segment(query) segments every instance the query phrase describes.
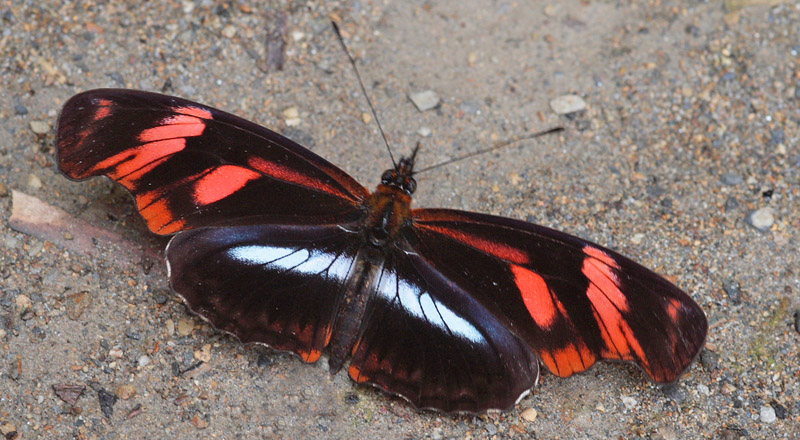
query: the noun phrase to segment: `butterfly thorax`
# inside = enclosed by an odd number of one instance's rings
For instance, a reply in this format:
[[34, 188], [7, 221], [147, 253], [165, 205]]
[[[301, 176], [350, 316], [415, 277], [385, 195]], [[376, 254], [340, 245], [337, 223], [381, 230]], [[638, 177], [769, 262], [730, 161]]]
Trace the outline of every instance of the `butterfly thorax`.
[[377, 188], [370, 196], [366, 205], [368, 213], [365, 223], [365, 230], [369, 242], [376, 246], [381, 247], [395, 238], [404, 224], [409, 220], [411, 212], [411, 196], [416, 188], [416, 183], [413, 177], [413, 158], [402, 158], [395, 168], [385, 171]]

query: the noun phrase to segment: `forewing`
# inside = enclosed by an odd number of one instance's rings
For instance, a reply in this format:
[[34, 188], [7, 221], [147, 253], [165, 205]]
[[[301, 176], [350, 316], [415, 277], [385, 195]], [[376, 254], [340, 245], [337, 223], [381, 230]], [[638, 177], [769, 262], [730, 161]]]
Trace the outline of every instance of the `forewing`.
[[201, 228], [177, 234], [169, 243], [166, 253], [172, 289], [183, 298], [190, 310], [220, 329], [236, 336], [244, 342], [258, 342], [278, 349], [298, 353], [306, 362], [316, 362], [330, 341], [333, 320], [355, 260], [358, 242], [350, 233], [335, 225], [322, 226], [252, 225], [235, 227]]
[[57, 152], [59, 167], [64, 174], [76, 180], [104, 174], [126, 187], [134, 196], [140, 212], [153, 232], [164, 235], [201, 226], [253, 224], [256, 217], [269, 216], [274, 222], [287, 218], [296, 223], [319, 224], [345, 213], [352, 213], [367, 195], [367, 190], [344, 172], [298, 144], [261, 126], [213, 108], [179, 98], [141, 91], [118, 89], [97, 89], [71, 97], [62, 110], [58, 125]]
[[671, 283], [640, 265], [612, 251], [572, 236], [534, 224], [489, 215], [447, 210], [418, 210], [413, 213], [414, 226], [406, 232], [420, 257], [429, 262], [444, 277], [470, 294], [484, 308], [527, 344], [552, 373], [564, 377], [586, 370], [599, 359], [636, 362], [655, 382], [673, 382], [685, 371], [703, 345], [707, 330], [706, 317], [698, 305], [686, 294]]
[[353, 350], [349, 373], [354, 382], [369, 384], [405, 398], [418, 408], [434, 409], [449, 413], [480, 413], [492, 409], [508, 409], [535, 384], [538, 378], [538, 364], [534, 355], [523, 341], [484, 308], [461, 286], [442, 276], [437, 267], [418, 255], [396, 252], [389, 255], [375, 282], [362, 326], [361, 336]]

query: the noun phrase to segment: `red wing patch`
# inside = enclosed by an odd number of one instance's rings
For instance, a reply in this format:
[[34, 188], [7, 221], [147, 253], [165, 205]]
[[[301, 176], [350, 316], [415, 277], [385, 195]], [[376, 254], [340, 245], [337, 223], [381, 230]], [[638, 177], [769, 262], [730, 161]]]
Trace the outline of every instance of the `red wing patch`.
[[253, 156], [249, 161], [248, 165], [276, 179], [308, 187], [314, 188], [342, 198], [351, 198], [350, 195], [330, 184], [277, 163], [267, 161], [262, 158]]
[[227, 197], [244, 187], [248, 182], [260, 178], [261, 174], [251, 170], [231, 165], [224, 165], [214, 169], [196, 182], [194, 188], [194, 198], [200, 205], [208, 205], [218, 201]]
[[[529, 262], [528, 256], [526, 252], [522, 250], [506, 244], [497, 242], [480, 236], [467, 233], [456, 228], [449, 228], [437, 225], [426, 223], [420, 223], [418, 227], [433, 231], [450, 237], [464, 244], [480, 250], [496, 257], [518, 264], [525, 264]], [[426, 218], [420, 217], [421, 221]]]
[[[541, 329], [546, 332], [553, 332], [566, 325], [574, 332], [574, 327], [571, 322], [564, 305], [550, 289], [544, 279], [539, 274], [520, 266], [512, 264], [511, 269], [523, 300], [532, 318]], [[566, 377], [576, 373], [584, 371], [594, 363], [596, 358], [582, 340], [576, 340], [563, 347], [549, 350], [541, 350], [537, 352], [549, 370], [562, 377]]]
[[550, 290], [542, 277], [534, 272], [516, 264], [512, 264], [511, 269], [515, 277], [515, 281], [520, 292], [523, 300], [531, 316], [538, 325], [544, 329], [549, 329], [555, 324], [557, 317], [566, 315], [563, 305]]
[[172, 139], [149, 142], [132, 148], [117, 154], [102, 161], [91, 169], [99, 172], [108, 169], [107, 173], [110, 177], [118, 181], [130, 189], [136, 189], [136, 179], [132, 178], [131, 174], [146, 168], [163, 159], [184, 149], [186, 144], [186, 140], [181, 138]]

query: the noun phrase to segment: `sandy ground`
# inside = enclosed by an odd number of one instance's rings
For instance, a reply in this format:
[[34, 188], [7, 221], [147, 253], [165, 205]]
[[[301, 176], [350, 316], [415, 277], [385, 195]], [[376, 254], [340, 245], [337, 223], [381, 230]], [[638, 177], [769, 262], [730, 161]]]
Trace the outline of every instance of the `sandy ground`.
[[[492, 1], [430, 2], [373, 1], [285, 3], [175, 1], [128, 7], [109, 2], [3, 1], [0, 5], [0, 398], [0, 431], [8, 438], [401, 438], [800, 438], [800, 356], [795, 312], [800, 306], [800, 133], [800, 2], [595, 1], [535, 2]], [[545, 375], [537, 389], [509, 412], [475, 417], [418, 413], [402, 401], [353, 385], [343, 373], [332, 378], [324, 368], [258, 347], [246, 347], [191, 318], [169, 291], [161, 256], [165, 240], [149, 235], [126, 193], [102, 178], [73, 184], [54, 168], [54, 124], [61, 105], [74, 93], [97, 87], [125, 87], [166, 92], [219, 107], [288, 134], [372, 187], [390, 163], [355, 77], [327, 23], [331, 14], [339, 19], [397, 155], [422, 140], [421, 167], [528, 132], [562, 124], [567, 131], [421, 174], [415, 204], [482, 211], [542, 223], [612, 247], [658, 271], [689, 292], [707, 312], [711, 328], [706, 349], [677, 386], [665, 390], [652, 384], [633, 366], [605, 363], [568, 380]], [[66, 212], [49, 233], [20, 233], [9, 226], [13, 190]], [[549, 100], [570, 93], [583, 97], [588, 109], [570, 117], [555, 114]], [[422, 113], [408, 99], [409, 93], [433, 89], [442, 100], [436, 108]], [[265, 54], [279, 46], [283, 34], [286, 45], [284, 69], [272, 70]], [[53, 388], [64, 383], [86, 388], [77, 400], [59, 398]], [[768, 209], [760, 231], [747, 222], [752, 211]], [[81, 248], [76, 240], [87, 235], [104, 238]], [[286, 17], [286, 34], [273, 32], [280, 17]]]

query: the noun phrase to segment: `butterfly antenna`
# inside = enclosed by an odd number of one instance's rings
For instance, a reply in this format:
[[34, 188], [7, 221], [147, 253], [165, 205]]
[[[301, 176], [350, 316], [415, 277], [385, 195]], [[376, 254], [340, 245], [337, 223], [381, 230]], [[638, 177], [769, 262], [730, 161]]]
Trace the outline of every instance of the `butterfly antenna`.
[[414, 175], [460, 161], [479, 155], [483, 154], [503, 148], [511, 144], [525, 140], [537, 138], [546, 135], [559, 132], [564, 131], [564, 127], [556, 127], [550, 129], [530, 134], [518, 136], [498, 143], [490, 147], [472, 152], [458, 157], [447, 160], [438, 164], [433, 165], [414, 172]]
[[397, 165], [394, 158], [385, 133], [382, 127], [375, 109], [370, 99], [359, 72], [355, 60], [348, 49], [341, 34], [339, 27], [335, 21], [331, 21], [333, 28], [344, 51], [348, 58], [350, 63], [352, 66], [360, 86], [383, 139], [393, 165], [396, 169]]

